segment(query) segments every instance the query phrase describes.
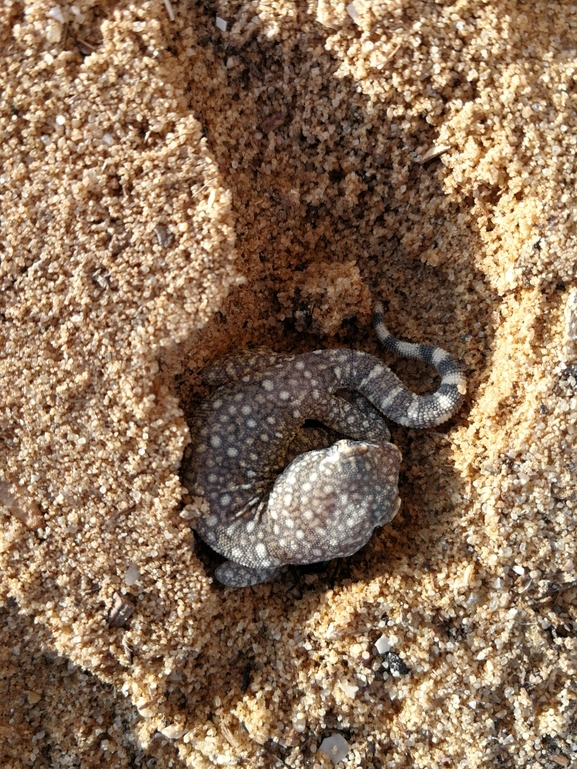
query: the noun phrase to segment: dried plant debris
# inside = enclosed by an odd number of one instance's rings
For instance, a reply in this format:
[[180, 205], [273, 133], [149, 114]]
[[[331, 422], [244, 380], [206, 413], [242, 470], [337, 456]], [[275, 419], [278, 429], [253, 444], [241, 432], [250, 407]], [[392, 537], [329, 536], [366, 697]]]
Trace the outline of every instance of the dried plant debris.
[[569, 292], [565, 306], [565, 362], [572, 363], [577, 359], [577, 290]]

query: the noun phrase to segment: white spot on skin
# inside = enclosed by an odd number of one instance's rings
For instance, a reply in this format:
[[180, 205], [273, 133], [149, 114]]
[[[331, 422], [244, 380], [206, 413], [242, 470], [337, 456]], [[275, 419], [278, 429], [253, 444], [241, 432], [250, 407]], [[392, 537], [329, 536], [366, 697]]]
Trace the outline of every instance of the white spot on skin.
[[444, 394], [438, 394], [435, 396], [441, 410], [445, 412], [452, 408], [453, 400], [448, 396]]
[[231, 503], [231, 499], [230, 495], [226, 494], [227, 495], [223, 495], [220, 499], [220, 504], [223, 506], [227, 506]]
[[210, 439], [210, 444], [215, 448], [217, 448], [221, 446], [221, 438], [217, 435], [212, 435]]
[[226, 452], [229, 457], [235, 457], [238, 455], [238, 451], [237, 449], [233, 447], [229, 447]]
[[360, 390], [372, 379], [376, 377], [380, 376], [389, 370], [382, 366], [376, 364], [371, 370], [368, 375], [364, 378], [360, 384]]
[[465, 377], [461, 373], [457, 372], [452, 372], [445, 375], [441, 380], [441, 384], [452, 385], [465, 385]]
[[444, 350], [440, 348], [436, 348], [433, 354], [432, 359], [433, 365], [437, 365], [443, 361], [451, 357], [449, 353]]
[[396, 351], [401, 355], [408, 357], [414, 357], [418, 349], [418, 345], [413, 343], [398, 341], [397, 339], [396, 347]]
[[384, 341], [389, 338], [391, 334], [386, 327], [383, 322], [379, 322], [374, 326], [381, 341]]
[[282, 400], [286, 401], [290, 399], [290, 394], [288, 391], [284, 390], [279, 393], [279, 398]]
[[243, 407], [242, 405], [241, 412], [242, 414], [247, 415], [251, 413], [252, 411], [251, 407], [248, 405], [244, 405]]
[[386, 397], [382, 399], [379, 405], [382, 410], [385, 410], [395, 399], [399, 394], [399, 393], [403, 392], [404, 388], [403, 386], [398, 386], [391, 390]]
[[416, 395], [413, 395], [411, 403], [407, 410], [406, 415], [408, 419], [413, 420], [417, 418], [419, 410], [419, 401]]
[[269, 392], [273, 392], [275, 388], [274, 383], [270, 380], [263, 380], [262, 385], [263, 388]]

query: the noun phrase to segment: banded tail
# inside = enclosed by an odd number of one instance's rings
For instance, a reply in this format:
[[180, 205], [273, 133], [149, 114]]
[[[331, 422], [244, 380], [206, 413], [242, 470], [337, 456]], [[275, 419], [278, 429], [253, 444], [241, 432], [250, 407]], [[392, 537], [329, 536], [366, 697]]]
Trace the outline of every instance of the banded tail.
[[460, 404], [466, 392], [466, 380], [462, 364], [455, 358], [443, 349], [429, 344], [411, 343], [398, 340], [388, 331], [384, 323], [382, 302], [378, 302], [375, 306], [373, 320], [375, 330], [380, 341], [387, 349], [403, 357], [421, 360], [434, 366], [442, 378], [438, 389], [434, 394], [421, 396], [412, 394], [411, 398], [407, 401], [405, 388], [400, 388], [394, 397], [389, 398], [384, 411], [391, 419], [406, 426], [419, 428], [439, 425], [451, 417]]

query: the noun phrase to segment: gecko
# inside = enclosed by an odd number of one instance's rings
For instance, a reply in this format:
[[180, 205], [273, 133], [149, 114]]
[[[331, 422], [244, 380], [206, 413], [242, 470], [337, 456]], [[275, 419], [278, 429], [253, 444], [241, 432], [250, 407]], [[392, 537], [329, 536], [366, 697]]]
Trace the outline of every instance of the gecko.
[[216, 578], [226, 586], [245, 587], [272, 580], [286, 564], [308, 564], [352, 555], [368, 542], [375, 528], [389, 523], [399, 510], [398, 479], [402, 453], [391, 442], [384, 416], [406, 427], [425, 428], [441, 424], [456, 412], [466, 391], [465, 371], [457, 359], [437, 346], [398, 341], [384, 325], [382, 303], [375, 304], [374, 327], [382, 345], [394, 353], [433, 364], [442, 378], [437, 391], [428, 395], [414, 395], [381, 360], [365, 352], [348, 349], [327, 349], [291, 356], [261, 348], [233, 353], [205, 368], [204, 382], [217, 388], [197, 409], [191, 427], [193, 446], [183, 472], [184, 484], [192, 495], [206, 502], [205, 512], [194, 526], [201, 539], [228, 559], [216, 569]]

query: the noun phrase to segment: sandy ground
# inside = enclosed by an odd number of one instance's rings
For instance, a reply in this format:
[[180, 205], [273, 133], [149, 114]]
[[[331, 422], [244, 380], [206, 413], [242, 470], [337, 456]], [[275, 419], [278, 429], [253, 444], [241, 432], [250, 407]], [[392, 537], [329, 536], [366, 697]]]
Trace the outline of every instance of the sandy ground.
[[[5, 0], [0, 9], [1, 388], [0, 411], [0, 763], [3, 769], [69, 767], [331, 767], [321, 740], [339, 733], [346, 742], [341, 768], [568, 767], [577, 763], [577, 557], [575, 552], [577, 369], [576, 231], [577, 7], [568, 3], [398, 0], [339, 2], [100, 3], [80, 0], [73, 5]], [[387, 325], [400, 337], [442, 345], [466, 362], [470, 385], [467, 403], [441, 431], [392, 430], [403, 455], [400, 514], [353, 558], [289, 571], [274, 583], [235, 592], [211, 582], [216, 557], [193, 540], [178, 472], [189, 436], [185, 418], [204, 394], [198, 373], [209, 360], [239, 346], [265, 344], [284, 352], [342, 345], [379, 354], [416, 392], [430, 391], [438, 380], [424, 365], [391, 359], [379, 349], [369, 319], [376, 297], [385, 300]]]

